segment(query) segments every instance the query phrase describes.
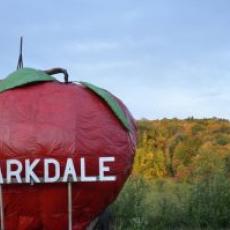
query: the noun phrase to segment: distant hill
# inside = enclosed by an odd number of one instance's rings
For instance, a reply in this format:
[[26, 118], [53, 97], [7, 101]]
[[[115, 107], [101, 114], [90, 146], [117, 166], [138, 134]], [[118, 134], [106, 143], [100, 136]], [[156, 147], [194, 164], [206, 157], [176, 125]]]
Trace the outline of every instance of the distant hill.
[[141, 120], [137, 121], [138, 133], [138, 145], [133, 174], [136, 175], [140, 175], [148, 179], [159, 177], [171, 177], [180, 180], [188, 181], [209, 176], [220, 171], [230, 175], [230, 123], [228, 120], [215, 118], [209, 119], [199, 119], [189, 118], [184, 120], [175, 119], [149, 120]]

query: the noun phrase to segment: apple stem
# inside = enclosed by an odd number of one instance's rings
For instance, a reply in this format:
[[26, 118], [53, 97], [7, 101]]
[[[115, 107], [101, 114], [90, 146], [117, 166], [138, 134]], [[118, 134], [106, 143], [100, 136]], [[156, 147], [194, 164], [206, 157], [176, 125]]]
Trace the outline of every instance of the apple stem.
[[69, 76], [67, 70], [59, 67], [55, 67], [57, 68], [47, 69], [49, 70], [44, 70], [45, 73], [51, 75], [60, 74], [60, 73], [64, 74], [64, 79], [65, 83], [66, 83], [70, 82], [68, 80]]

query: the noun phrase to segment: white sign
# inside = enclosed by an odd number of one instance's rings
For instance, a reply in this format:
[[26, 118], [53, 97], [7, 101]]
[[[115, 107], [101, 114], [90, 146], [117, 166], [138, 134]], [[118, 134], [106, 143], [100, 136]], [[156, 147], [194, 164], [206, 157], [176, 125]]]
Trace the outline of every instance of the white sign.
[[[49, 158], [41, 159], [37, 158], [33, 160], [25, 159], [24, 162], [16, 159], [7, 159], [5, 162], [5, 167], [6, 171], [4, 175], [6, 175], [4, 179], [2, 169], [0, 166], [0, 184], [23, 183], [46, 183], [69, 182], [67, 181], [76, 182], [94, 182], [99, 181], [103, 182], [116, 181], [116, 176], [111, 174], [111, 170], [107, 163], [115, 162], [115, 157], [98, 157], [98, 175], [87, 175], [85, 158], [81, 156], [79, 163], [79, 167], [80, 175], [77, 174], [73, 158], [67, 158], [65, 164], [64, 171], [62, 174], [61, 171], [60, 162], [54, 158]], [[43, 164], [43, 176], [39, 177], [36, 173], [36, 166]]]

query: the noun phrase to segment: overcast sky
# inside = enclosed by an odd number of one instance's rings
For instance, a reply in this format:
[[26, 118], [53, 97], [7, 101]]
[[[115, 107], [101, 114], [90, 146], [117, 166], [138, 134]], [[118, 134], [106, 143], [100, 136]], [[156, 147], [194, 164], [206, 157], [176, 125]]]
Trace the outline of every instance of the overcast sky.
[[2, 78], [15, 69], [18, 55], [19, 37], [24, 35], [24, 66], [42, 69], [58, 66], [68, 69], [71, 80], [80, 80], [90, 82], [107, 89], [122, 99], [136, 118], [146, 118], [151, 119], [176, 117], [181, 118], [192, 116], [200, 118], [213, 116], [230, 119], [230, 1], [226, 0], [91, 0], [68, 0], [64, 1], [52, 0], [33, 1], [29, 0], [6, 0], [0, 2], [0, 74]]

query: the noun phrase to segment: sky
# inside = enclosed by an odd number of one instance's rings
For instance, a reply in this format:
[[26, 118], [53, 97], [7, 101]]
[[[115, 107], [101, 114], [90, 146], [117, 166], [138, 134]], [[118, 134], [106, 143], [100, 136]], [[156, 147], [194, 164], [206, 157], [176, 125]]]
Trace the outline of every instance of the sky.
[[188, 118], [192, 116], [198, 118], [216, 117], [230, 119], [230, 4], [229, 0], [88, 0], [69, 0], [65, 1], [43, 0], [38, 1], [24, 0], [1, 0], [0, 5], [0, 78], [4, 78], [16, 68], [20, 35], [24, 37], [23, 57], [25, 66], [40, 69], [46, 69], [57, 66], [68, 69], [70, 80], [87, 81], [106, 89], [123, 100], [136, 119]]

